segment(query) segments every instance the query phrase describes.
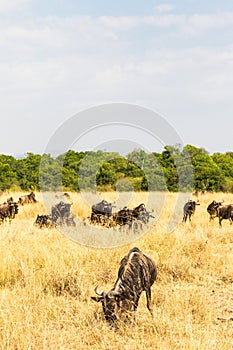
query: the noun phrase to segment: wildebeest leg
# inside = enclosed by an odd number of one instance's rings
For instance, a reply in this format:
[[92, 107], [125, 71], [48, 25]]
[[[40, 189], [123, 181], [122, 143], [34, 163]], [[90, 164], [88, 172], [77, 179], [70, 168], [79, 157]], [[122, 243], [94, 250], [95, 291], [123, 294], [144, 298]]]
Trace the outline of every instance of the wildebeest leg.
[[147, 303], [147, 307], [150, 312], [153, 318], [153, 312], [151, 308], [151, 288], [147, 288], [149, 289], [146, 289], [146, 295]]
[[133, 306], [133, 310], [136, 312], [138, 307], [139, 297], [137, 296], [134, 302]]
[[219, 226], [222, 227], [222, 222], [223, 218], [219, 217]]

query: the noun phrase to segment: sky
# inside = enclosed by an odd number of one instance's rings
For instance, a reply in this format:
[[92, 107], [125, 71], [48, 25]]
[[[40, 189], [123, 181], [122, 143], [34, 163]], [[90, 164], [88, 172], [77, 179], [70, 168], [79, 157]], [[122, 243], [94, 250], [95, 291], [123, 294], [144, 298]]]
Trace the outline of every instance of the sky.
[[[182, 139], [183, 143], [205, 148], [209, 153], [232, 151], [233, 121], [233, 0], [212, 1], [188, 0], [163, 1], [121, 0], [111, 2], [106, 0], [49, 0], [0, 0], [0, 112], [1, 124], [0, 153], [18, 156], [28, 152], [43, 153], [56, 130], [78, 113], [102, 104], [121, 103], [136, 105], [154, 111], [163, 117]], [[98, 140], [102, 134], [102, 143], [109, 139], [120, 138], [122, 133], [127, 140], [127, 130], [122, 131], [109, 129], [98, 133]], [[91, 130], [89, 141], [86, 135], [81, 148], [96, 148], [92, 141], [96, 136]], [[101, 116], [96, 113], [96, 118], [101, 121]], [[140, 145], [144, 143], [142, 134]]]

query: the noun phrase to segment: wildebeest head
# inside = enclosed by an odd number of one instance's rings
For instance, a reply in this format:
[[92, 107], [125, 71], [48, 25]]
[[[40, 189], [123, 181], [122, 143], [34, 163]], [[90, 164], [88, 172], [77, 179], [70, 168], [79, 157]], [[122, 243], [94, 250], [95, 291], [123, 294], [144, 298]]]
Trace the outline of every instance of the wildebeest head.
[[103, 291], [99, 292], [96, 286], [95, 290], [96, 296], [91, 297], [91, 299], [97, 302], [101, 302], [102, 304], [104, 314], [106, 321], [112, 324], [118, 320], [118, 314], [117, 316], [119, 303], [120, 298], [120, 294], [116, 293], [115, 292], [111, 290], [107, 293]]
[[114, 203], [109, 203], [105, 200], [102, 200], [102, 201], [98, 203], [93, 205], [92, 208], [92, 212], [96, 214], [111, 215], [112, 213], [112, 208], [115, 207]]
[[222, 206], [223, 201], [221, 202], [217, 202], [214, 200], [208, 205], [207, 210], [207, 211], [210, 215], [210, 220], [213, 219], [214, 219], [214, 217], [218, 216], [218, 208]]
[[35, 194], [36, 193], [32, 192], [28, 195], [28, 199], [29, 198], [31, 202], [37, 202], [36, 197], [35, 199]]
[[10, 219], [14, 219], [16, 214], [18, 214], [18, 207], [17, 203], [13, 202], [14, 203], [9, 203], [9, 217]]
[[11, 197], [7, 199], [7, 203], [9, 203], [9, 204], [14, 202], [13, 197]]

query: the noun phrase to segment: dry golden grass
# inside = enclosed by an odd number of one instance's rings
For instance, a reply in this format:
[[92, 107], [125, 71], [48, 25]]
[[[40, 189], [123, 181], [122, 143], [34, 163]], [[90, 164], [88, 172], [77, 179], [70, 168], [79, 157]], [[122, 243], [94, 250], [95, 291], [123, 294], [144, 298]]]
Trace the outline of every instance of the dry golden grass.
[[[220, 200], [224, 199], [226, 203], [233, 202], [233, 194], [211, 194], [200, 196], [200, 204], [191, 223], [181, 224], [171, 233], [166, 233], [166, 228], [177, 196], [168, 192], [159, 220], [146, 234], [135, 242], [113, 249], [99, 249], [81, 245], [67, 239], [56, 229], [39, 229], [33, 226], [37, 214], [47, 213], [37, 192], [36, 197], [41, 201], [37, 204], [20, 207], [18, 216], [11, 222], [0, 226], [0, 349], [84, 349], [165, 349], [191, 349], [228, 350], [233, 348], [233, 228], [228, 221], [223, 221], [223, 228], [219, 229], [217, 219], [210, 224], [206, 208], [213, 199]], [[112, 287], [116, 279], [120, 260], [133, 246], [137, 246], [155, 260], [158, 271], [158, 277], [152, 289], [154, 320], [146, 308], [144, 292], [141, 297], [135, 321], [129, 324], [122, 323], [117, 331], [109, 328], [104, 319], [101, 306], [90, 299], [96, 285], [101, 289], [107, 290]], [[83, 201], [80, 194], [71, 194], [73, 204], [72, 211], [81, 218], [88, 216], [90, 212], [87, 205]], [[136, 193], [128, 206], [146, 202], [147, 193]], [[117, 199], [115, 193], [105, 193], [100, 196], [109, 200]], [[21, 193], [14, 193], [0, 197], [1, 202], [11, 195], [17, 200]]]

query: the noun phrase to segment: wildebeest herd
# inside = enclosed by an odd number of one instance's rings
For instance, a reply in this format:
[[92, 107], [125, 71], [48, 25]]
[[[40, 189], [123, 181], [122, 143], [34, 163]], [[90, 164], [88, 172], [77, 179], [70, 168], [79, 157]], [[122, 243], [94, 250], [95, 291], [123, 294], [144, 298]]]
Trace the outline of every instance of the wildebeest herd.
[[[233, 204], [231, 204], [223, 205], [223, 201], [221, 202], [217, 202], [214, 200], [208, 205], [207, 209], [207, 213], [208, 212], [210, 216], [209, 220], [211, 221], [215, 219], [214, 218], [218, 217], [219, 219], [219, 226], [222, 227], [222, 220], [229, 220], [231, 225], [233, 221]], [[190, 222], [192, 220], [191, 219], [194, 214], [196, 209], [196, 205], [200, 205], [201, 204], [197, 201], [189, 200], [186, 204], [185, 202], [184, 209], [183, 222], [184, 222], [188, 221], [187, 220], [188, 217]]]
[[[121, 260], [117, 279], [113, 287], [107, 292], [99, 291], [97, 286], [94, 290], [97, 295], [90, 298], [97, 302], [101, 302], [105, 319], [111, 326], [118, 327], [118, 320], [124, 315], [126, 319], [133, 315], [136, 312], [141, 294], [144, 290], [146, 294], [147, 307], [152, 316], [151, 299], [151, 287], [155, 281], [157, 276], [156, 266], [152, 259], [135, 247]], [[150, 218], [154, 218], [153, 211], [148, 211], [144, 203], [142, 203], [131, 209], [126, 206], [119, 210], [114, 212], [115, 204], [104, 200], [91, 206], [91, 215], [88, 219], [88, 224], [101, 226], [104, 228], [114, 228], [116, 227], [136, 230], [149, 223]], [[72, 203], [61, 201], [51, 207], [51, 213], [48, 215], [38, 215], [34, 224], [41, 228], [45, 227], [70, 226], [76, 226], [74, 216], [71, 212]], [[31, 194], [21, 196], [16, 203], [11, 196], [8, 200], [0, 205], [0, 223], [4, 223], [8, 219], [10, 223], [15, 217], [19, 210], [19, 206], [32, 203], [37, 203], [34, 192], [29, 193]], [[213, 200], [207, 207], [210, 222], [217, 217], [221, 228], [223, 220], [229, 220], [231, 225], [233, 220], [233, 204], [229, 204], [223, 205], [223, 201], [219, 202]], [[196, 206], [200, 205], [199, 201], [190, 200], [183, 206], [183, 222], [191, 221], [196, 209]], [[71, 199], [67, 193], [63, 195], [56, 196], [57, 199]]]
[[89, 224], [96, 224], [108, 228], [122, 227], [134, 230], [142, 229], [142, 225], [148, 223], [150, 218], [155, 218], [152, 214], [153, 211], [149, 212], [146, 208], [144, 203], [142, 203], [136, 207], [132, 209], [126, 207], [126, 206], [122, 209], [113, 213], [112, 210], [115, 206], [114, 203], [110, 203], [105, 200], [103, 200], [96, 204], [92, 205], [92, 209], [91, 216], [89, 219]]
[[57, 204], [52, 206], [50, 215], [37, 215], [37, 217], [35, 223], [39, 228], [48, 227], [54, 227], [66, 225], [67, 226], [76, 226], [74, 219], [74, 215], [71, 212], [71, 203], [66, 203], [62, 201], [61, 201]]
[[[83, 219], [83, 224], [98, 225], [107, 228], [124, 228], [135, 231], [143, 228], [143, 224], [148, 224], [151, 217], [154, 218], [153, 214], [153, 210], [149, 211], [146, 208], [144, 202], [131, 209], [126, 206], [114, 213], [112, 209], [116, 207], [114, 203], [107, 202], [105, 199], [100, 202], [91, 206], [91, 216]], [[74, 215], [71, 212], [71, 207], [72, 203], [67, 203], [62, 200], [51, 207], [51, 213], [46, 215], [38, 215], [34, 224], [40, 228], [62, 226], [76, 226]], [[37, 203], [34, 192], [19, 197], [18, 202], [14, 201], [12, 197], [8, 198], [6, 202], [0, 204], [0, 225], [8, 220], [9, 222], [17, 216], [19, 210], [19, 206], [32, 203]], [[233, 204], [223, 204], [223, 201], [219, 202], [213, 200], [207, 207], [207, 211], [210, 217], [208, 218], [211, 222], [216, 216], [219, 220], [219, 226], [222, 227], [222, 220], [229, 220], [231, 225], [233, 221]], [[190, 222], [196, 210], [196, 206], [200, 205], [199, 201], [190, 200], [184, 204], [183, 213], [183, 222], [186, 223], [188, 218]], [[69, 200], [71, 196], [67, 193], [56, 195], [55, 198], [60, 199]]]
[[22, 196], [19, 198], [18, 202], [13, 201], [13, 197], [8, 198], [7, 201], [1, 204], [0, 205], [0, 223], [3, 223], [7, 221], [7, 218], [11, 223], [11, 220], [15, 218], [16, 214], [18, 214], [19, 206], [20, 205], [22, 205], [30, 203], [34, 203], [38, 202], [36, 201], [34, 192], [31, 192], [30, 194]]

